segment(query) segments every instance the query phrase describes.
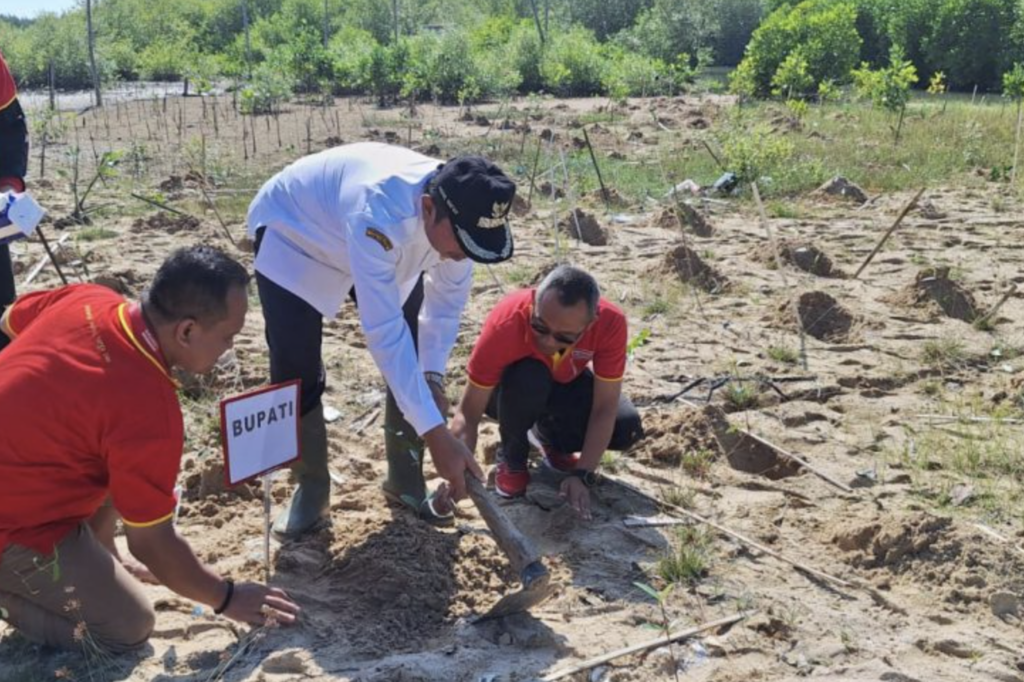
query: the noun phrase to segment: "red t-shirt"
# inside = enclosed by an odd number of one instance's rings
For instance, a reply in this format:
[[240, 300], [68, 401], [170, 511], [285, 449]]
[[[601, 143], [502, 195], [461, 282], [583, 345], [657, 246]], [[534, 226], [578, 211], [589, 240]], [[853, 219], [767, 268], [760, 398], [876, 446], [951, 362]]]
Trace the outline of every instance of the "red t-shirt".
[[184, 436], [183, 423], [175, 385], [159, 355], [145, 344], [154, 343], [139, 318], [133, 326], [130, 306], [116, 293], [98, 285], [74, 285], [20, 297], [9, 310], [5, 323], [15, 340], [0, 354], [0, 558], [7, 544], [20, 544], [47, 555], [79, 523], [91, 517], [109, 495], [127, 525], [148, 526], [168, 520], [176, 507], [173, 492], [179, 469]]
[[471, 383], [483, 388], [493, 388], [499, 383], [505, 368], [521, 359], [534, 358], [546, 363], [557, 383], [570, 383], [590, 365], [596, 378], [607, 381], [621, 381], [626, 367], [627, 325], [625, 315], [618, 307], [602, 298], [599, 302], [597, 320], [575, 344], [556, 356], [543, 355], [536, 347], [530, 322], [533, 310], [534, 289], [524, 289], [507, 294], [488, 315], [482, 331], [474, 346], [468, 365], [467, 372]]
[[2, 53], [0, 53], [0, 111], [4, 110], [13, 102], [17, 95], [15, 82], [11, 73], [3, 57]]

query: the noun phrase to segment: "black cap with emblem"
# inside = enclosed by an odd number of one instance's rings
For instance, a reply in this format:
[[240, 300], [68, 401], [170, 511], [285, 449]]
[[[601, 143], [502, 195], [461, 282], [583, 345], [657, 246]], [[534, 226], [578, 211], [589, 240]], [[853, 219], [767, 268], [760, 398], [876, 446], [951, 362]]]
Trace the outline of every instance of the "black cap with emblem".
[[456, 239], [467, 257], [476, 262], [487, 264], [502, 262], [513, 255], [513, 241], [508, 216], [516, 190], [516, 185], [498, 166], [480, 156], [464, 156], [450, 160], [439, 169], [435, 182], [438, 192], [450, 215]]

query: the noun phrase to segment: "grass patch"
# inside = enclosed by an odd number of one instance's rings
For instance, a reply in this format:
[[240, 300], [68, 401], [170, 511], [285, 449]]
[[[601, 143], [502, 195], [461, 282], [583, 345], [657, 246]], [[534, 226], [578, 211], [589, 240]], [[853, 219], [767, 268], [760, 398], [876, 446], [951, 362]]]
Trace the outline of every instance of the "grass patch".
[[662, 488], [659, 494], [660, 499], [667, 504], [686, 509], [692, 509], [695, 505], [695, 498], [696, 494], [694, 489], [677, 485], [669, 487]]
[[657, 298], [643, 307], [643, 316], [647, 318], [668, 313], [671, 309], [671, 304], [663, 298]]
[[797, 364], [799, 357], [798, 351], [787, 345], [772, 345], [766, 351], [769, 358], [777, 362], [784, 364], [793, 365]]
[[677, 529], [670, 552], [661, 558], [657, 564], [657, 574], [669, 584], [692, 584], [698, 582], [707, 574], [710, 563], [713, 539], [710, 533], [701, 527], [682, 526]]
[[711, 468], [715, 458], [715, 454], [709, 450], [699, 450], [695, 451], [688, 451], [683, 454], [681, 460], [681, 466], [684, 472], [691, 477], [698, 480], [705, 480], [709, 477]]
[[606, 451], [601, 455], [600, 464], [601, 469], [610, 474], [615, 474], [619, 472], [622, 467], [621, 454], [611, 451]]
[[102, 227], [95, 226], [84, 228], [77, 233], [75, 240], [89, 242], [103, 240], [117, 237], [119, 234], [117, 231]]
[[939, 369], [947, 370], [965, 366], [968, 356], [964, 345], [961, 341], [951, 338], [927, 341], [922, 345], [921, 356], [922, 362], [928, 366]]
[[758, 404], [758, 398], [759, 392], [755, 384], [735, 380], [731, 380], [725, 387], [723, 393], [726, 402], [734, 407], [738, 410], [744, 410], [756, 408]]

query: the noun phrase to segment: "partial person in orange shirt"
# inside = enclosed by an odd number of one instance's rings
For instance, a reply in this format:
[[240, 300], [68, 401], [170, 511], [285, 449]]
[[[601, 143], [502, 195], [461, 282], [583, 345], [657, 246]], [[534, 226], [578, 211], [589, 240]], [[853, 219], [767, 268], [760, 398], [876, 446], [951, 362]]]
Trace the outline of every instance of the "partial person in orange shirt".
[[618, 307], [600, 296], [598, 284], [589, 273], [564, 264], [552, 271], [536, 289], [524, 289], [507, 294], [489, 314], [466, 367], [469, 381], [452, 422], [452, 432], [475, 451], [480, 421], [485, 413], [498, 421], [501, 440], [495, 477], [495, 491], [506, 498], [523, 495], [530, 481], [528, 458], [531, 443], [541, 451], [545, 465], [567, 474], [561, 485], [562, 494], [582, 517], [590, 518], [590, 488], [597, 483], [596, 473], [604, 450], [625, 450], [644, 436], [639, 413], [621, 390], [626, 367], [628, 335], [625, 315]]
[[[24, 193], [28, 159], [28, 141], [26, 121], [17, 97], [15, 82], [1, 52], [0, 54], [0, 193], [12, 191]], [[15, 284], [12, 264], [8, 245], [4, 244], [0, 246], [0, 316], [15, 297]], [[7, 339], [0, 333], [0, 351], [7, 345]]]
[[[242, 329], [248, 305], [248, 274], [244, 267], [216, 248], [200, 246], [175, 251], [162, 265], [141, 301], [134, 303], [99, 285], [81, 284], [21, 296], [0, 319], [0, 331], [12, 341], [0, 356], [0, 414], [5, 422], [0, 434], [0, 614], [31, 641], [63, 648], [77, 648], [76, 628], [82, 620], [94, 641], [111, 652], [121, 652], [145, 643], [155, 625], [155, 612], [135, 576], [152, 578], [179, 594], [238, 621], [261, 625], [270, 616], [283, 623], [294, 622], [299, 609], [282, 590], [255, 583], [233, 583], [204, 566], [174, 528], [175, 488], [184, 442], [183, 419], [171, 370], [176, 366], [197, 374], [209, 371]], [[114, 547], [114, 530], [120, 516], [130, 553], [144, 565], [131, 572]]]

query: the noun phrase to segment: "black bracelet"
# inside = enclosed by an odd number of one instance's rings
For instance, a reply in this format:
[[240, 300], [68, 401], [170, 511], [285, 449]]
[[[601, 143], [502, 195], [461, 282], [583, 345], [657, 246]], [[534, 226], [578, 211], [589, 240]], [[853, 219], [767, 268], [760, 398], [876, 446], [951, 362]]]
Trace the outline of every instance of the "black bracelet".
[[234, 593], [234, 581], [228, 577], [225, 581], [227, 585], [227, 592], [220, 606], [214, 610], [214, 615], [221, 615], [229, 606]]

